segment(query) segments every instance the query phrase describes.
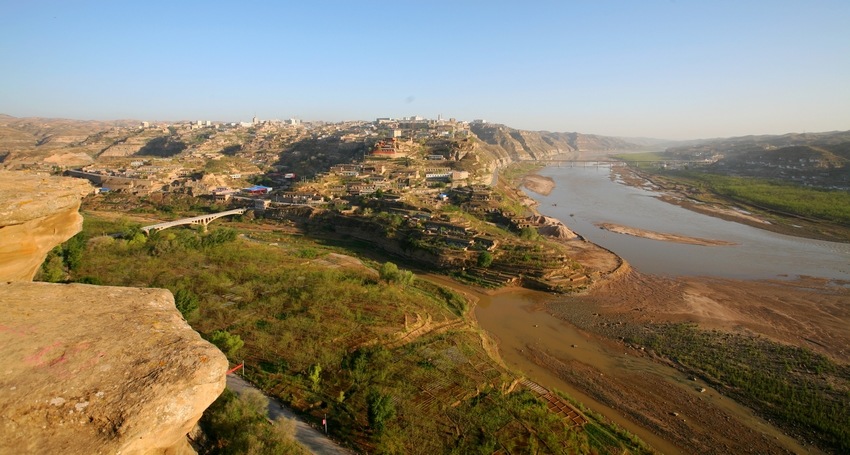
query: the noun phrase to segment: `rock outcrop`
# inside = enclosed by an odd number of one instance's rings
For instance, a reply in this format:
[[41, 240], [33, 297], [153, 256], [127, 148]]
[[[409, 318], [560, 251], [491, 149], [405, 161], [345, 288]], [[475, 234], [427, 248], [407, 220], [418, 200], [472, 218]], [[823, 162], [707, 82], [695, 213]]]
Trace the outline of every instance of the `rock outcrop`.
[[81, 230], [82, 226], [82, 218], [78, 212], [82, 196], [92, 191], [91, 185], [85, 180], [60, 178], [16, 172], [0, 171], [0, 280], [6, 281], [31, 280], [48, 253], [55, 246], [63, 242]]
[[[0, 453], [127, 454], [176, 454], [194, 453], [186, 437], [204, 411], [224, 389], [227, 358], [190, 328], [175, 307], [173, 297], [168, 290], [32, 282], [24, 281], [38, 266], [37, 261], [20, 257], [28, 251], [41, 255], [80, 230], [81, 220], [76, 212], [85, 181], [3, 172], [0, 182], [5, 188], [0, 194], [1, 237], [5, 243], [11, 226], [17, 243], [36, 246], [15, 250], [3, 245], [0, 268], [5, 274], [0, 289], [0, 356], [3, 367], [0, 376]], [[27, 237], [28, 231], [44, 237], [37, 240]]]
[[538, 215], [534, 215], [527, 218], [527, 220], [533, 224], [538, 226], [537, 230], [539, 234], [566, 240], [578, 238], [579, 237], [575, 232], [571, 230], [559, 220], [555, 218]]

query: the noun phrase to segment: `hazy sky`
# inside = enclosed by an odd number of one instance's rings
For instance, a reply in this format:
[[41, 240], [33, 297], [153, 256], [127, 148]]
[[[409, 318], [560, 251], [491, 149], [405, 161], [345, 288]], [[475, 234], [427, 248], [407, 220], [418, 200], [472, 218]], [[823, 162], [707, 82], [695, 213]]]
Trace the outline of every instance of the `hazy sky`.
[[484, 119], [523, 129], [671, 138], [691, 138], [850, 129], [850, 1], [665, 0], [483, 1], [238, 1], [0, 0], [0, 114], [86, 119], [201, 120], [239, 121], [257, 117], [332, 121], [417, 115], [432, 118]]

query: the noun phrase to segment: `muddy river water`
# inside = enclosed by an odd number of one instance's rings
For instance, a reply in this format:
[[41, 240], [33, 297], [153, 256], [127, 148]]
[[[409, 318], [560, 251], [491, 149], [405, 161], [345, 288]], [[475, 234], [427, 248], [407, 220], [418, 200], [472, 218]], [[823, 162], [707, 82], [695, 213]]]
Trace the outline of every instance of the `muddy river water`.
[[[547, 196], [527, 193], [540, 204], [538, 209], [542, 214], [557, 218], [585, 238], [618, 254], [641, 272], [672, 276], [692, 275], [750, 279], [793, 277], [805, 275], [850, 280], [850, 245], [790, 237], [699, 214], [656, 199], [650, 190], [630, 187], [611, 179], [608, 166], [581, 167], [549, 167], [538, 173], [554, 180], [557, 187]], [[540, 346], [557, 358], [578, 361], [590, 365], [602, 374], [628, 374], [634, 372], [651, 374], [712, 402], [764, 434], [769, 435], [793, 452], [802, 453], [807, 450], [753, 414], [749, 409], [723, 397], [711, 388], [700, 394], [682, 373], [642, 357], [630, 355], [611, 345], [604, 344], [573, 326], [540, 310], [547, 301], [566, 298], [528, 290], [514, 290], [490, 295], [474, 293], [478, 302], [474, 311], [480, 326], [496, 339], [505, 363], [546, 387], [562, 390], [639, 436], [662, 453], [689, 453], [625, 418], [616, 411], [582, 393], [552, 373], [529, 360], [522, 352], [530, 346]], [[735, 246], [701, 246], [676, 244], [618, 234], [598, 229], [596, 225], [605, 222], [654, 231], [734, 242]]]
[[[761, 279], [804, 275], [837, 279], [850, 280], [850, 244], [805, 239], [780, 234], [694, 212], [656, 199], [657, 193], [645, 188], [637, 188], [620, 183], [612, 179], [610, 166], [589, 166], [580, 167], [548, 167], [538, 174], [554, 179], [556, 186], [548, 196], [526, 192], [539, 203], [538, 209], [542, 214], [556, 218], [587, 239], [616, 253], [641, 272], [665, 275], [713, 276], [746, 279]], [[598, 223], [610, 223], [653, 231], [733, 242], [730, 246], [700, 246], [658, 241], [615, 233], [599, 229]]]

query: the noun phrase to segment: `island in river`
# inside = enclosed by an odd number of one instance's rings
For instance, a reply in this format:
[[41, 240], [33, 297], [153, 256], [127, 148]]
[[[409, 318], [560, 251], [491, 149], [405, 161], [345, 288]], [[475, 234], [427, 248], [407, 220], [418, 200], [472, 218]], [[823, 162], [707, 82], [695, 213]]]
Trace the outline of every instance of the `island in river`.
[[[707, 277], [668, 277], [645, 274], [624, 265], [582, 294], [563, 297], [528, 296], [524, 290], [512, 298], [500, 293], [498, 298], [509, 303], [477, 307], [478, 322], [498, 339], [503, 357], [542, 384], [568, 391], [593, 408], [627, 427], [666, 453], [763, 453], [842, 452], [841, 429], [810, 415], [803, 405], [796, 414], [785, 412], [796, 399], [781, 396], [774, 400], [745, 383], [770, 382], [793, 397], [812, 388], [837, 391], [811, 398], [810, 403], [830, 404], [838, 410], [830, 417], [842, 426], [849, 418], [840, 403], [842, 394], [850, 393], [850, 349], [850, 282], [809, 277], [792, 280], [741, 280]], [[556, 185], [550, 177], [528, 176], [522, 182], [527, 189], [548, 195]], [[498, 324], [511, 306], [524, 308], [527, 317], [513, 311], [509, 328]], [[588, 344], [597, 345], [596, 355], [583, 356], [579, 353]], [[809, 357], [830, 366], [826, 369], [810, 364]], [[569, 333], [578, 333], [587, 340], [580, 343]], [[594, 255], [612, 254], [599, 248]]]

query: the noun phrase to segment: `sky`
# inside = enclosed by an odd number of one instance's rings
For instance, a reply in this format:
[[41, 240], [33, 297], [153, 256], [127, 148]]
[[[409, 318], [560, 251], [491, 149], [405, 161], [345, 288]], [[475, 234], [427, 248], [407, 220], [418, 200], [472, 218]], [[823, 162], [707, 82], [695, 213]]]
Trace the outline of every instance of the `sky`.
[[20, 117], [38, 116], [94, 120], [135, 119], [147, 121], [285, 119], [337, 121], [412, 116], [486, 120], [519, 129], [578, 132], [626, 137], [685, 139], [850, 129], [850, 1], [601, 0], [521, 1], [476, 0], [390, 1], [364, 0], [256, 1], [0, 0], [0, 113]]

